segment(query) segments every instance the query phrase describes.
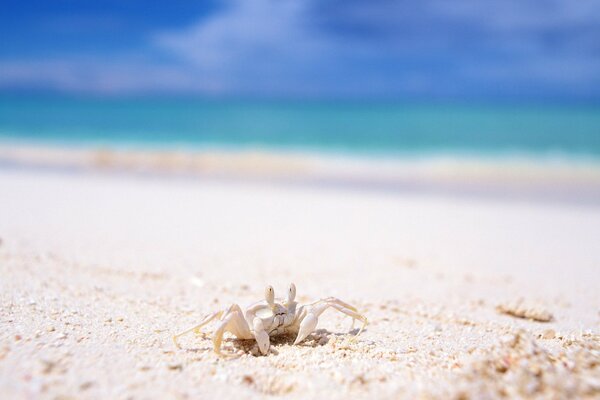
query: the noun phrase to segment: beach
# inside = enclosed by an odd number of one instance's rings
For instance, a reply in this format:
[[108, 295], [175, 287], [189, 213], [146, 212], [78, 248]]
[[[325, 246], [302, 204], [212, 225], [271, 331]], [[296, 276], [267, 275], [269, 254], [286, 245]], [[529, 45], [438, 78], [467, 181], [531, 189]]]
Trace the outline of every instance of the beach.
[[[406, 167], [349, 170], [327, 160], [316, 163], [284, 156], [243, 158], [205, 157], [196, 170], [185, 157], [139, 158], [100, 151], [55, 153], [3, 147], [0, 178], [0, 398], [264, 398], [265, 394], [277, 398], [595, 398], [600, 396], [600, 245], [600, 214], [597, 171], [584, 168], [558, 168], [559, 173], [532, 166], [525, 175], [505, 169], [456, 169], [449, 175], [413, 163], [409, 174]], [[275, 339], [268, 356], [257, 356], [254, 343], [226, 337], [223, 349], [238, 356], [227, 360], [212, 352], [211, 326], [204, 335], [182, 336], [180, 350], [174, 346], [171, 336], [198, 323], [206, 315], [235, 303], [243, 307], [262, 298], [265, 286], [271, 284], [282, 298], [290, 282], [295, 282], [302, 304], [333, 295], [353, 305], [370, 320], [366, 330], [354, 340], [351, 319], [333, 310], [325, 311], [315, 332], [296, 347], [290, 337]], [[363, 185], [377, 175], [386, 185]], [[415, 175], [429, 185], [407, 185]], [[574, 191], [587, 197], [560, 196]]]
[[0, 249], [0, 400], [146, 399], [285, 400], [527, 400], [600, 399], [600, 19], [600, 1], [401, 1], [232, 0], [155, 2], [134, 0], [105, 2], [7, 2], [0, 13]]

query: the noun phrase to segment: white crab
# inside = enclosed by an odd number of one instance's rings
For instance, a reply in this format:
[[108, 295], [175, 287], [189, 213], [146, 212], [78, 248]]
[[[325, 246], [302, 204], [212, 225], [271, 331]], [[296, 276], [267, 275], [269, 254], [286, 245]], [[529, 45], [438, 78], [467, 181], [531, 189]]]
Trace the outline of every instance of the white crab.
[[177, 339], [181, 336], [191, 332], [199, 333], [201, 328], [216, 318], [220, 319], [219, 323], [213, 334], [214, 351], [220, 355], [224, 355], [221, 351], [221, 344], [224, 332], [229, 332], [240, 339], [255, 339], [261, 354], [267, 354], [270, 346], [270, 336], [292, 333], [297, 334], [294, 344], [298, 344], [303, 340], [316, 328], [319, 316], [329, 307], [333, 308], [353, 318], [362, 322], [362, 326], [356, 336], [360, 334], [367, 325], [367, 318], [363, 315], [358, 313], [356, 308], [334, 297], [330, 297], [300, 306], [295, 300], [296, 292], [296, 286], [292, 283], [289, 288], [287, 299], [275, 299], [274, 290], [270, 285], [265, 290], [265, 299], [250, 305], [244, 313], [238, 304], [233, 304], [225, 310], [217, 311], [206, 316], [201, 323], [172, 337], [174, 342], [179, 349]]

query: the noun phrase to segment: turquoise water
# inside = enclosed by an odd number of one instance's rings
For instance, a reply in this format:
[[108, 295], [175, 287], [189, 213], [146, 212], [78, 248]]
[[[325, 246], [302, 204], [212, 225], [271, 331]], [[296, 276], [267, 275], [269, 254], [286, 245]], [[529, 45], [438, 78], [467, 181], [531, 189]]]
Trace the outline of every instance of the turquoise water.
[[397, 155], [416, 155], [428, 153], [473, 154], [570, 155], [600, 158], [600, 106], [569, 106], [447, 105], [388, 103], [331, 102], [272, 102], [176, 99], [83, 99], [82, 98], [22, 97], [0, 97], [0, 140], [14, 142], [37, 142], [78, 145], [97, 144], [102, 145], [183, 148], [213, 147], [226, 148], [264, 148]]

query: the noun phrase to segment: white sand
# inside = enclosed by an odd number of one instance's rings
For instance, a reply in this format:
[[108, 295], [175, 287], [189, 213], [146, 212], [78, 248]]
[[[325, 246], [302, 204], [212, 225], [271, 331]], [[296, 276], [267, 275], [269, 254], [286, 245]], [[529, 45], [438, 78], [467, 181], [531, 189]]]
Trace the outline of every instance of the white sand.
[[[0, 398], [234, 398], [260, 398], [266, 393], [288, 398], [325, 398], [502, 397], [600, 396], [600, 207], [517, 202], [409, 194], [388, 194], [351, 190], [161, 178], [141, 178], [88, 172], [69, 174], [0, 169]], [[183, 350], [175, 350], [170, 335], [199, 321], [203, 315], [236, 302], [243, 306], [261, 298], [264, 286], [271, 283], [282, 294], [291, 280], [296, 283], [301, 302], [334, 295], [354, 304], [370, 319], [370, 325], [354, 344], [346, 340], [350, 321], [330, 310], [321, 319], [318, 332], [300, 346], [290, 346], [291, 339], [278, 340], [267, 358], [246, 354], [234, 360], [219, 359], [211, 350], [210, 338], [182, 337]], [[252, 344], [228, 340], [225, 349], [249, 350]], [[522, 316], [552, 315], [550, 323], [514, 317], [521, 312]]]

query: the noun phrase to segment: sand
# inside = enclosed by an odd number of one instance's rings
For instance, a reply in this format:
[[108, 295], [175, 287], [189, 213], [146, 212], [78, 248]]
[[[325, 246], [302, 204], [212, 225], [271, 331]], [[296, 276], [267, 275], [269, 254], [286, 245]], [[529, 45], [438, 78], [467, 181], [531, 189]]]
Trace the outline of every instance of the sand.
[[251, 149], [246, 150], [186, 149], [100, 148], [93, 146], [72, 147], [13, 144], [0, 142], [0, 166], [50, 169], [68, 171], [97, 171], [125, 173], [139, 175], [185, 176], [194, 178], [262, 182], [357, 189], [401, 193], [409, 191], [441, 195], [465, 195], [481, 197], [526, 200], [591, 205], [600, 205], [600, 162], [582, 157], [566, 157], [559, 154], [535, 157], [508, 154], [491, 157], [469, 155], [453, 156], [441, 154], [421, 155], [417, 157], [392, 157], [381, 154], [376, 157], [364, 157], [342, 153], [313, 153], [306, 151]]
[[[68, 172], [6, 168], [0, 169], [0, 398], [263, 398], [266, 394], [278, 398], [552, 398], [600, 398], [600, 207], [577, 204], [511, 200], [414, 192], [391, 193], [343, 187], [336, 188], [166, 176], [133, 176], [127, 173], [83, 171]], [[293, 280], [302, 303], [332, 295], [354, 304], [371, 322], [357, 341], [349, 341], [350, 320], [331, 310], [322, 315], [317, 331], [299, 346], [292, 346], [293, 338], [276, 339], [268, 356], [253, 356], [253, 343], [226, 338], [224, 349], [241, 355], [227, 360], [214, 355], [210, 335], [182, 337], [182, 350], [174, 347], [170, 336], [198, 322], [205, 314], [238, 302], [242, 307], [261, 298], [265, 285], [272, 284], [281, 295]]]

